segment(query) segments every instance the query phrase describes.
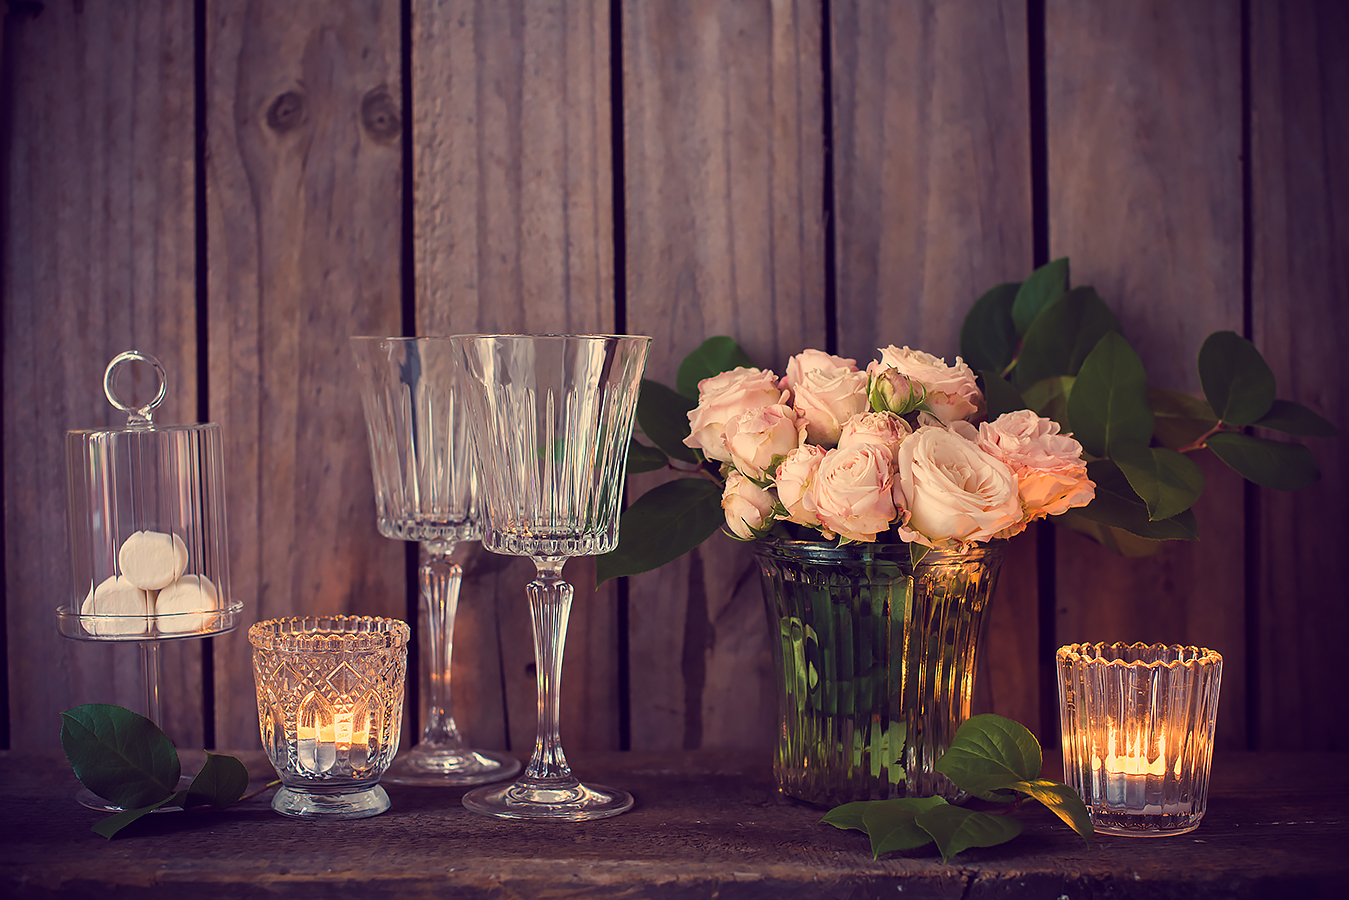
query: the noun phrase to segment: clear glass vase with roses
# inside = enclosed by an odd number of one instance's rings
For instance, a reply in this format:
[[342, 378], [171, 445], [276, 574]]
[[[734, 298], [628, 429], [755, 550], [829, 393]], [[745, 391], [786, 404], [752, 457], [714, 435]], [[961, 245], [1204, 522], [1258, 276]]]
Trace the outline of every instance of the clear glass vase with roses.
[[[791, 356], [782, 374], [757, 367], [730, 337], [713, 337], [683, 360], [674, 389], [650, 380], [643, 383], [637, 422], [648, 443], [633, 442], [628, 472], [671, 468], [685, 476], [662, 483], [634, 501], [623, 514], [620, 546], [597, 561], [598, 581], [648, 571], [677, 558], [719, 530], [754, 544], [767, 578], [762, 548], [786, 542], [826, 543], [888, 560], [907, 550], [910, 577], [928, 554], [948, 558], [997, 547], [1038, 519], [1051, 518], [1088, 534], [1115, 551], [1141, 556], [1161, 541], [1199, 536], [1191, 507], [1203, 491], [1203, 477], [1191, 456], [1205, 449], [1256, 484], [1292, 491], [1320, 477], [1314, 458], [1306, 446], [1250, 433], [1252, 427], [1306, 437], [1336, 435], [1333, 425], [1301, 404], [1275, 398], [1274, 377], [1253, 344], [1228, 331], [1208, 337], [1198, 355], [1202, 399], [1150, 386], [1138, 356], [1120, 332], [1116, 317], [1091, 287], [1070, 288], [1066, 258], [1037, 269], [1025, 281], [998, 285], [976, 300], [961, 330], [961, 353], [952, 364], [920, 350], [890, 344], [866, 364], [815, 349]], [[802, 622], [782, 616], [783, 658], [802, 658], [806, 680], [821, 674], [808, 660], [813, 641]], [[896, 761], [895, 734], [884, 734], [881, 749]], [[837, 686], [838, 696], [856, 696], [858, 683]], [[877, 737], [853, 735], [859, 746]]]

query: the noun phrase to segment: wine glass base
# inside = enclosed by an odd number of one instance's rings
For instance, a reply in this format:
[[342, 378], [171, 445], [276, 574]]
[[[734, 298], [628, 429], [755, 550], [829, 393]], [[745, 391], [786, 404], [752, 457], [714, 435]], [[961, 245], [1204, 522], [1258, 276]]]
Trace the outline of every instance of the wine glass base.
[[611, 817], [628, 811], [634, 804], [630, 793], [596, 784], [586, 785], [575, 782], [556, 788], [521, 781], [509, 785], [477, 788], [464, 796], [462, 805], [470, 811], [491, 817], [540, 821], [583, 821]]
[[343, 792], [312, 792], [289, 786], [282, 786], [273, 798], [271, 805], [274, 811], [289, 817], [335, 820], [359, 819], [377, 815], [389, 809], [391, 804], [387, 794], [378, 783], [367, 787]]
[[522, 768], [521, 762], [508, 754], [495, 752], [431, 747], [422, 743], [409, 752], [397, 758], [381, 780], [386, 783], [419, 786], [466, 786], [504, 780], [517, 774]]
[[[75, 794], [75, 798], [80, 805], [95, 811], [114, 813], [123, 812], [126, 808], [113, 803], [85, 788], [82, 788]], [[192, 776], [182, 775], [179, 780], [176, 790], [184, 790], [188, 788], [193, 780]], [[183, 807], [176, 805], [167, 805], [154, 810], [154, 812], [172, 812], [180, 811]]]

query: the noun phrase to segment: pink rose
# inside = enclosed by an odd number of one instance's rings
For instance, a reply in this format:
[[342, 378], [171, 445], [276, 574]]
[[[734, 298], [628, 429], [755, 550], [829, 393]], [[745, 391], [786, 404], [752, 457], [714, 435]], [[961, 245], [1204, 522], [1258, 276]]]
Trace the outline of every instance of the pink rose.
[[843, 358], [815, 350], [806, 350], [789, 360], [783, 384], [786, 388], [793, 390], [801, 381], [807, 371], [844, 369], [850, 371], [858, 371], [855, 359]]
[[909, 414], [926, 400], [926, 388], [919, 382], [903, 374], [891, 367], [874, 363], [867, 369], [870, 377], [869, 392], [869, 399], [872, 410], [887, 411], [900, 415]]
[[772, 527], [774, 510], [777, 504], [776, 498], [771, 491], [763, 489], [738, 471], [729, 473], [724, 489], [721, 505], [725, 515], [727, 526], [734, 535], [743, 540], [754, 540]]
[[1029, 521], [1089, 504], [1094, 497], [1094, 484], [1087, 476], [1086, 463], [1081, 459], [1082, 446], [1069, 435], [1060, 434], [1060, 424], [1028, 410], [1005, 413], [993, 422], [979, 425], [977, 440], [982, 449], [1006, 463], [1016, 475], [1021, 502]]
[[954, 366], [947, 366], [942, 358], [906, 347], [898, 348], [892, 345], [881, 350], [881, 360], [869, 364], [868, 371], [873, 372], [884, 366], [892, 367], [908, 377], [921, 383], [927, 390], [926, 404], [945, 425], [958, 420], [969, 420], [982, 415], [985, 408], [984, 398], [978, 387], [974, 374], [958, 356]]
[[851, 541], [874, 542], [877, 534], [888, 529], [897, 515], [893, 497], [892, 462], [889, 450], [876, 444], [863, 443], [829, 451], [821, 462], [816, 477], [815, 497], [818, 516], [826, 538], [839, 536]]
[[843, 426], [838, 443], [840, 450], [861, 443], [870, 443], [882, 446], [889, 450], [893, 460], [901, 443], [913, 430], [904, 419], [890, 412], [871, 412], [852, 417]]
[[789, 406], [774, 404], [744, 411], [727, 422], [725, 428], [725, 444], [735, 468], [748, 477], [761, 481], [783, 457], [798, 446], [797, 416]]
[[920, 428], [901, 444], [897, 460], [894, 487], [896, 505], [908, 508], [909, 521], [898, 530], [903, 540], [935, 547], [989, 540], [1016, 527], [1023, 519], [1015, 475], [1005, 463], [982, 450], [974, 441], [946, 428], [929, 426]]
[[800, 419], [804, 421], [807, 440], [826, 446], [834, 446], [837, 442], [843, 425], [850, 417], [870, 410], [867, 393], [868, 379], [866, 373], [845, 368], [805, 370], [793, 391], [793, 405]]
[[777, 377], [772, 371], [741, 367], [699, 382], [699, 405], [688, 413], [691, 434], [684, 440], [685, 445], [702, 451], [705, 457], [723, 462], [731, 462], [731, 457], [724, 440], [726, 422], [746, 410], [783, 403], [788, 395], [777, 387]]
[[822, 447], [807, 443], [789, 452], [777, 468], [775, 482], [779, 500], [786, 510], [790, 521], [810, 527], [819, 527], [820, 523], [816, 510], [815, 493], [816, 477], [820, 464], [828, 452]]

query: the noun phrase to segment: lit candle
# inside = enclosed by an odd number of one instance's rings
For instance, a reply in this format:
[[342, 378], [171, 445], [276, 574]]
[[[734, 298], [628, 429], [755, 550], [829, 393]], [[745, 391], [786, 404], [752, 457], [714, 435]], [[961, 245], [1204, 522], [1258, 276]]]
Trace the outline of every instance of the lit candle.
[[366, 764], [370, 750], [370, 719], [367, 702], [353, 703], [350, 698], [339, 698], [330, 709], [313, 695], [300, 708], [297, 720], [297, 752], [301, 766], [312, 773], [322, 774], [332, 769], [339, 761], [358, 767]]

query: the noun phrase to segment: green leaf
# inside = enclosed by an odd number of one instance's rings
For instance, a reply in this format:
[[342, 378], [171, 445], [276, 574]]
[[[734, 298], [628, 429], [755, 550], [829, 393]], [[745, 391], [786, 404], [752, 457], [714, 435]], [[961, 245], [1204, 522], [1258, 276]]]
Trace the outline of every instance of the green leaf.
[[1036, 780], [1016, 783], [1008, 786], [1015, 790], [1026, 793], [1043, 804], [1083, 838], [1088, 846], [1095, 831], [1090, 815], [1078, 793], [1065, 784], [1048, 780]]
[[1314, 456], [1308, 448], [1300, 444], [1276, 441], [1235, 432], [1221, 432], [1208, 437], [1206, 444], [1221, 460], [1243, 477], [1264, 487], [1286, 491], [1299, 490], [1309, 486], [1320, 479], [1320, 471]]
[[1083, 363], [1068, 401], [1068, 414], [1072, 424], [1074, 436], [1088, 453], [1096, 457], [1112, 456], [1116, 448], [1126, 446], [1148, 446], [1153, 432], [1154, 418], [1148, 399], [1146, 374], [1140, 359], [1122, 335], [1112, 332], [1102, 337]]
[[1079, 515], [1077, 509], [1071, 509], [1053, 520], [1055, 524], [1082, 533], [1098, 543], [1111, 552], [1129, 558], [1143, 558], [1156, 555], [1164, 543], [1161, 539], [1147, 539], [1118, 528], [1102, 524]]
[[119, 706], [100, 704], [87, 704], [62, 712], [61, 742], [68, 760], [78, 779], [93, 793], [125, 809], [133, 809], [157, 803], [174, 794], [181, 771], [179, 758], [171, 742], [155, 724], [145, 717]]
[[990, 370], [979, 369], [978, 373], [983, 383], [983, 390], [987, 405], [987, 418], [993, 420], [1005, 413], [1028, 408], [1028, 405], [1014, 386]]
[[1190, 508], [1202, 494], [1204, 486], [1204, 476], [1198, 465], [1181, 453], [1165, 448], [1129, 447], [1116, 449], [1114, 459], [1133, 489], [1146, 505], [1150, 521], [1168, 519]]
[[1017, 385], [1022, 388], [1046, 378], [1077, 375], [1085, 359], [1105, 334], [1119, 331], [1118, 320], [1092, 287], [1080, 287], [1066, 293], [1046, 307], [1027, 330], [1014, 372]]
[[919, 815], [934, 808], [947, 805], [942, 797], [923, 798], [907, 798], [867, 802], [863, 814], [865, 829], [871, 840], [873, 858], [879, 858], [883, 853], [920, 847], [932, 841], [933, 837], [915, 823]]
[[1069, 511], [1091, 521], [1121, 529], [1139, 537], [1151, 540], [1198, 540], [1197, 523], [1191, 509], [1169, 519], [1151, 520], [1144, 502], [1139, 498], [1118, 466], [1110, 460], [1095, 460], [1087, 464], [1088, 476], [1096, 484], [1095, 497], [1088, 506]]
[[911, 565], [915, 568], [919, 565], [922, 560], [932, 548], [926, 545], [915, 542], [910, 542], [909, 547]]
[[1069, 270], [1068, 258], [1064, 257], [1046, 264], [1037, 269], [1019, 286], [1012, 308], [1012, 319], [1018, 335], [1025, 335], [1033, 322], [1043, 309], [1056, 300], [1067, 290]]
[[145, 816], [167, 805], [185, 805], [187, 791], [178, 791], [153, 804], [133, 809], [127, 809], [101, 820], [94, 825], [91, 830], [107, 839], [111, 839], [119, 832]]
[[690, 433], [690, 424], [687, 413], [697, 406], [697, 402], [681, 395], [659, 382], [643, 379], [639, 395], [636, 413], [638, 422], [643, 434], [669, 457], [691, 463], [699, 462], [694, 450], [683, 443]]
[[659, 449], [647, 446], [631, 438], [625, 472], [630, 475], [663, 469], [667, 466], [669, 460], [666, 454]]
[[206, 804], [217, 807], [228, 806], [238, 801], [248, 789], [249, 776], [246, 768], [241, 761], [232, 756], [208, 753], [205, 763], [187, 790], [187, 805], [199, 805]]
[[754, 367], [748, 356], [733, 339], [727, 336], [715, 336], [708, 339], [684, 359], [678, 371], [676, 386], [678, 393], [696, 401], [698, 397], [698, 382], [705, 379], [739, 367]]
[[961, 357], [966, 364], [975, 370], [987, 370], [997, 373], [1003, 372], [1015, 357], [1019, 339], [1012, 317], [1012, 307], [1021, 284], [1016, 281], [995, 286], [975, 301], [962, 324], [959, 343]]
[[842, 830], [857, 830], [865, 833], [867, 829], [863, 820], [863, 813], [871, 804], [878, 801], [856, 801], [841, 805], [831, 810], [822, 817], [820, 823], [831, 825]]
[[718, 530], [725, 521], [721, 506], [721, 488], [710, 480], [699, 478], [685, 478], [666, 482], [653, 488], [624, 510], [621, 516], [619, 545], [612, 551], [596, 557], [597, 585], [616, 577], [639, 574], [659, 567], [677, 558], [700, 544]]
[[1339, 435], [1338, 429], [1329, 421], [1307, 407], [1295, 402], [1276, 399], [1267, 413], [1253, 424], [1257, 427], [1270, 429], [1301, 437], [1334, 437]]
[[936, 841], [945, 863], [958, 853], [971, 847], [986, 847], [999, 845], [1017, 837], [1024, 830], [1021, 821], [1010, 816], [989, 814], [944, 804], [920, 814], [916, 819], [918, 826], [929, 833]]
[[982, 795], [1016, 781], [1027, 781], [1038, 777], [1042, 766], [1041, 748], [1034, 736], [1023, 726], [1013, 720], [992, 713], [972, 716], [960, 725], [946, 752], [934, 763], [934, 769], [948, 778], [958, 787], [973, 794]]
[[1068, 403], [1076, 378], [1072, 376], [1061, 376], [1038, 381], [1023, 390], [1021, 395], [1025, 400], [1027, 407], [1041, 416], [1049, 418], [1058, 423], [1065, 432], [1071, 431], [1068, 409]]
[[1251, 425], [1270, 411], [1275, 399], [1275, 377], [1260, 353], [1251, 342], [1232, 331], [1221, 331], [1210, 334], [1201, 347], [1198, 358], [1198, 370], [1203, 391], [1214, 412], [1227, 424], [1240, 427]]
[[1149, 388], [1148, 395], [1154, 414], [1154, 438], [1164, 446], [1174, 449], [1188, 447], [1218, 426], [1218, 419], [1206, 400], [1182, 393], [1158, 388]]

